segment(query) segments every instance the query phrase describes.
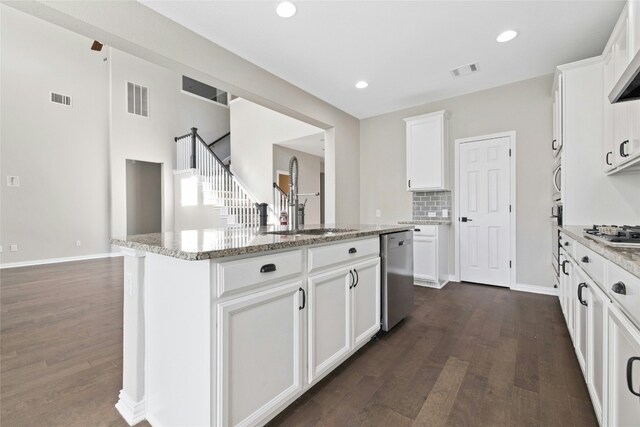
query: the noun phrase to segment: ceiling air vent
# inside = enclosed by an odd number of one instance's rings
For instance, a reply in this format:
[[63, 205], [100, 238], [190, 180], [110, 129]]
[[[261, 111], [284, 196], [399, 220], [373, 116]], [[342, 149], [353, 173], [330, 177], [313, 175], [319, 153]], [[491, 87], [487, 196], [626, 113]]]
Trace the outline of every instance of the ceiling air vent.
[[471, 74], [476, 72], [479, 71], [479, 64], [477, 63], [472, 63], [470, 64], [464, 65], [454, 69], [451, 69], [450, 72], [451, 73], [453, 77], [459, 77]]
[[71, 106], [72, 100], [70, 96], [65, 95], [53, 92], [50, 92], [50, 102], [59, 104], [67, 106]]
[[148, 117], [149, 112], [148, 95], [148, 88], [131, 82], [127, 82], [127, 112], [131, 114], [138, 115], [144, 117]]

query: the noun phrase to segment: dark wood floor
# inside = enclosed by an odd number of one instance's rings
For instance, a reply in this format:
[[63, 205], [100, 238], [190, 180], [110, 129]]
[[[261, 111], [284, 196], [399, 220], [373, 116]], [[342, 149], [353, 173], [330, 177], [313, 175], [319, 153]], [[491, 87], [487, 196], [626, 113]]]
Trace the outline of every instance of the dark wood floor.
[[[411, 316], [390, 333], [365, 347], [272, 421], [271, 425], [300, 426], [312, 425], [325, 426], [357, 425], [378, 426], [426, 425], [549, 426], [597, 426], [595, 417], [556, 298], [517, 292], [485, 286], [451, 283], [442, 290], [416, 288], [415, 309]], [[122, 258], [109, 259], [4, 270], [0, 270], [0, 383], [0, 423], [3, 427], [24, 426], [126, 426], [114, 407], [121, 386], [122, 360]]]

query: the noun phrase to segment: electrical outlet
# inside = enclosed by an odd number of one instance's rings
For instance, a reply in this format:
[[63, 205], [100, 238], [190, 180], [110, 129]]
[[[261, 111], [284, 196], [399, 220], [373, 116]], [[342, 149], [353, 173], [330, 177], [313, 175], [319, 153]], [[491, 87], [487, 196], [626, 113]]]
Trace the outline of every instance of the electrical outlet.
[[447, 209], [443, 209], [442, 212], [442, 217], [445, 218], [449, 217], [449, 210]]
[[377, 218], [381, 217], [381, 210], [379, 209], [377, 209], [375, 213]]
[[76, 240], [75, 245], [77, 246], [75, 247], [79, 247], [81, 246], [81, 242], [80, 240]]
[[17, 244], [14, 244], [10, 245], [10, 251], [13, 252], [17, 252], [18, 250], [18, 246]]
[[10, 187], [19, 187], [20, 185], [19, 180], [19, 176], [7, 176], [7, 186]]
[[428, 217], [432, 218], [435, 217], [436, 217], [436, 213], [435, 211], [432, 211], [428, 212]]

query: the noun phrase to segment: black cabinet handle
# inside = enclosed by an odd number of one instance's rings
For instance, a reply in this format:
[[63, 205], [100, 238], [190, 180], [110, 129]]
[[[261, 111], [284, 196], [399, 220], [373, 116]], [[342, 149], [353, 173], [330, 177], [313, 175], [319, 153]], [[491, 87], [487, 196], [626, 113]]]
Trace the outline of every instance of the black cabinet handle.
[[626, 287], [624, 283], [620, 281], [614, 284], [611, 289], [615, 293], [623, 295], [626, 295]]
[[359, 275], [356, 269], [354, 268], [353, 270], [356, 276], [356, 281], [354, 285], [353, 284], [354, 289], [359, 283]]
[[564, 260], [561, 265], [562, 272], [566, 275], [568, 276], [569, 275], [566, 270], [565, 267], [566, 263], [570, 262], [568, 260]]
[[612, 163], [610, 161], [610, 155], [612, 155], [612, 151], [608, 151], [610, 152], [607, 152], [605, 161], [607, 165], [612, 165]]
[[555, 139], [553, 139], [552, 142], [552, 150], [555, 151], [557, 149], [555, 145], [555, 144], [557, 140]]
[[349, 249], [348, 252], [349, 254], [353, 254], [357, 252], [357, 249], [354, 247], [353, 247]]
[[589, 259], [588, 256], [584, 256], [581, 258], [581, 262], [585, 263], [589, 263]]
[[272, 263], [270, 264], [266, 264], [261, 267], [260, 272], [262, 273], [266, 273], [276, 271], [276, 265]]
[[411, 180], [408, 180], [408, 187], [411, 188]]
[[349, 288], [350, 289], [352, 289], [355, 285], [356, 281], [352, 270], [350, 270], [349, 273], [351, 276], [351, 284]]
[[569, 242], [568, 241], [564, 243], [564, 246], [569, 246]]
[[634, 395], [640, 397], [640, 391], [635, 391], [632, 384], [633, 380], [633, 363], [636, 361], [640, 361], [640, 357], [632, 357], [628, 359], [627, 363], [627, 367], [626, 371], [627, 375], [627, 385], [629, 389], [630, 392]]
[[589, 305], [587, 303], [587, 302], [582, 299], [582, 290], [587, 287], [588, 287], [586, 283], [582, 282], [584, 283], [580, 283], [578, 287], [578, 299], [581, 304], [585, 306]]
[[303, 310], [306, 306], [306, 294], [305, 290], [301, 287], [300, 286], [299, 291], [302, 292], [302, 296], [303, 300], [302, 299], [302, 304], [303, 305], [299, 306], [299, 310]]
[[417, 228], [413, 230], [415, 231], [413, 232], [421, 232], [421, 229]]
[[629, 141], [630, 140], [626, 140], [622, 142], [619, 147], [620, 156], [623, 157], [627, 157], [630, 155], [625, 153], [624, 147]]

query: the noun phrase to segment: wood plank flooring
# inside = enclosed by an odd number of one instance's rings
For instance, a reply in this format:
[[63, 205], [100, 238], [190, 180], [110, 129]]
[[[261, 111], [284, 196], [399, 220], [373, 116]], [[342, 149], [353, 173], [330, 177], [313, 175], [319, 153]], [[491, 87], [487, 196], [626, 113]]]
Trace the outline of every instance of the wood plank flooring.
[[[457, 425], [484, 426], [598, 426], [556, 297], [515, 292], [488, 286], [451, 283], [441, 290], [416, 288], [415, 310], [398, 327], [378, 340], [367, 345], [272, 421], [271, 426], [390, 426], [434, 426]], [[0, 423], [3, 427], [24, 426], [127, 426], [114, 408], [122, 380], [122, 258], [114, 258], [43, 266], [0, 270]]]

